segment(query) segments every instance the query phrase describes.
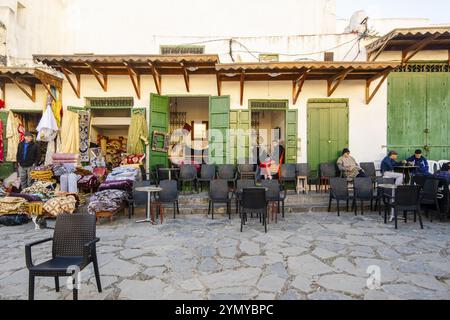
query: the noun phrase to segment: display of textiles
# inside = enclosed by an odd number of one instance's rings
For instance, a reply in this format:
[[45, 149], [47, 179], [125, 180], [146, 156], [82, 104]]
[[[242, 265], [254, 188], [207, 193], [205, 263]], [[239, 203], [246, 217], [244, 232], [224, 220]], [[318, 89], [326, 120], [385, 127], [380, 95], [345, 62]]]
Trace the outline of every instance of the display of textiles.
[[4, 143], [3, 139], [4, 135], [4, 126], [3, 121], [0, 120], [0, 162], [4, 162], [5, 161], [4, 148]]
[[89, 203], [88, 208], [88, 212], [91, 214], [95, 214], [99, 212], [113, 212], [119, 209], [122, 205], [125, 200], [128, 199], [128, 193], [124, 191], [118, 190], [107, 190], [96, 193], [92, 196]]
[[99, 187], [99, 191], [110, 190], [121, 190], [129, 192], [131, 192], [133, 187], [133, 181], [129, 180], [122, 180], [118, 181], [109, 181], [102, 183]]
[[79, 112], [79, 116], [80, 144], [80, 161], [83, 162], [88, 162], [90, 161], [89, 156], [89, 144], [90, 136], [89, 138], [90, 130], [90, 113], [88, 112]]
[[30, 173], [31, 178], [36, 181], [47, 181], [52, 182], [53, 175], [53, 171], [52, 170], [42, 171], [37, 171], [35, 170]]
[[130, 154], [141, 154], [145, 153], [146, 147], [149, 143], [149, 132], [145, 114], [145, 110], [133, 110], [131, 117], [131, 124], [128, 135], [127, 152]]
[[61, 192], [76, 193], [78, 192], [78, 178], [76, 174], [72, 173], [67, 173], [69, 174], [63, 174], [60, 178], [60, 186]]
[[46, 198], [50, 197], [50, 196], [53, 191], [53, 183], [49, 182], [37, 181], [30, 187], [22, 190], [22, 194], [27, 194], [38, 195], [44, 198]]
[[28, 201], [20, 197], [6, 197], [0, 199], [0, 215], [5, 215], [22, 213], [28, 211], [24, 209], [24, 207]]
[[74, 196], [69, 196], [65, 197], [59, 197], [53, 198], [49, 200], [45, 203], [43, 207], [46, 212], [51, 215], [55, 217], [64, 214], [70, 214], [75, 213], [77, 200]]
[[142, 172], [138, 169], [130, 167], [120, 167], [116, 168], [107, 176], [106, 181], [118, 181], [123, 180], [140, 181], [142, 180], [141, 173]]
[[90, 175], [82, 177], [78, 180], [78, 187], [81, 189], [90, 189], [97, 188], [99, 185], [99, 179], [94, 175]]
[[39, 197], [39, 196], [27, 194], [15, 193], [11, 193], [10, 192], [9, 197], [20, 198], [22, 198], [29, 202], [39, 202], [43, 200]]
[[[123, 137], [114, 138], [110, 138], [102, 136], [98, 136], [98, 143], [102, 148], [102, 152], [105, 156], [105, 158], [107, 165], [113, 168], [119, 167], [122, 160], [122, 155], [127, 152], [127, 139]], [[105, 143], [105, 138], [106, 140], [106, 146]]]

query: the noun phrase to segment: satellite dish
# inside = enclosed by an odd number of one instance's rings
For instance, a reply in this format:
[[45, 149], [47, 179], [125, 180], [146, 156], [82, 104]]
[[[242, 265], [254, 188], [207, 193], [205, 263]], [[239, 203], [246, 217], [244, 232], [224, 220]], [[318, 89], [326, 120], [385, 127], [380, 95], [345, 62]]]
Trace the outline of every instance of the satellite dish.
[[350, 20], [349, 24], [345, 30], [346, 33], [364, 33], [366, 29], [365, 22], [367, 22], [368, 17], [367, 13], [363, 10], [359, 10], [361, 11], [356, 11], [352, 16]]

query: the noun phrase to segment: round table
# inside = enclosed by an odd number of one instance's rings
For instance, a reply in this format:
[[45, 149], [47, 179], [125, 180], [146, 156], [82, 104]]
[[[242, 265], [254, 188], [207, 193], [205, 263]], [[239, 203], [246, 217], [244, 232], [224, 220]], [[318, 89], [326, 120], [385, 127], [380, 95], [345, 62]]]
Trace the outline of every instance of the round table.
[[157, 187], [153, 186], [149, 186], [147, 187], [139, 187], [135, 189], [138, 192], [144, 192], [148, 193], [148, 194], [147, 215], [145, 220], [136, 221], [136, 223], [150, 223], [154, 224], [155, 222], [151, 220], [151, 197], [153, 193], [157, 193], [162, 191], [164, 189]]
[[411, 171], [416, 170], [420, 167], [416, 166], [408, 166], [404, 165], [406, 166], [399, 166], [394, 168], [394, 170], [401, 170], [403, 174], [404, 178], [404, 183], [405, 185], [409, 184], [411, 176]]
[[168, 172], [169, 176], [169, 180], [172, 180], [172, 172], [180, 172], [180, 168], [162, 168], [158, 169], [159, 171]]

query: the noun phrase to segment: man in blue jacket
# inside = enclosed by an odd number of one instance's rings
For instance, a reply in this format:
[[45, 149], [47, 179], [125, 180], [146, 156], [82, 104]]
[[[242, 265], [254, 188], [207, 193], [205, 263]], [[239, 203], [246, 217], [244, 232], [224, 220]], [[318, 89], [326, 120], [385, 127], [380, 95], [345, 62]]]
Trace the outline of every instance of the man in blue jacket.
[[398, 153], [395, 151], [390, 151], [387, 157], [384, 158], [381, 164], [381, 174], [382, 172], [384, 178], [392, 178], [396, 179], [396, 185], [403, 185], [404, 177], [403, 179], [403, 174], [401, 173], [394, 172], [395, 168], [403, 165], [404, 162], [399, 162], [397, 161], [398, 157]]
[[429, 171], [429, 166], [428, 161], [422, 154], [422, 150], [416, 150], [414, 155], [411, 157], [407, 159], [407, 162], [415, 164], [413, 165], [417, 167], [418, 167], [415, 173], [419, 175], [432, 175]]

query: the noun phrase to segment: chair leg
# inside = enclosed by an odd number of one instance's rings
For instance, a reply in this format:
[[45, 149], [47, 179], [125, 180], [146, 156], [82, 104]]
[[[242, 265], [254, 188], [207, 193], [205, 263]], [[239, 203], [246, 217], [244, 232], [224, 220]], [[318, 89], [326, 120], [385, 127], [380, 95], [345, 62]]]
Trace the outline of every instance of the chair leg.
[[422, 230], [423, 229], [424, 229], [422, 218], [421, 213], [420, 206], [417, 210], [418, 218], [419, 216], [419, 222]]
[[361, 215], [364, 215], [364, 202], [365, 201], [361, 200]]
[[388, 208], [389, 207], [385, 206], [384, 217], [384, 223], [387, 224], [387, 218], [388, 212]]
[[332, 200], [332, 196], [330, 195], [329, 201], [328, 212], [331, 212]]
[[98, 262], [96, 252], [93, 256], [93, 264], [95, 277], [98, 290], [99, 294], [100, 292], [101, 294], [102, 290], [100, 275], [98, 266]]
[[34, 276], [30, 274], [29, 277], [29, 299], [30, 301], [34, 300], [35, 281], [35, 277]]
[[208, 213], [208, 217], [211, 213], [211, 201], [209, 201]]
[[337, 200], [337, 207], [338, 217], [340, 217], [340, 202], [341, 201]]
[[211, 205], [212, 211], [212, 220], [214, 220], [214, 212], [215, 208], [214, 203], [213, 201]]
[[54, 280], [55, 278], [55, 286], [56, 292], [60, 293], [58, 292], [60, 292], [59, 277], [55, 277]]
[[178, 200], [177, 199], [176, 204], [177, 214], [180, 215], [179, 204]]
[[175, 201], [173, 204], [174, 218], [175, 220], [176, 218], [176, 206]]
[[398, 228], [398, 219], [397, 210], [394, 210], [394, 214], [395, 226], [396, 231]]
[[346, 202], [346, 209], [348, 213], [349, 211], [349, 199], [347, 199]]
[[282, 204], [282, 217], [284, 220], [285, 216], [285, 202], [283, 199]]

